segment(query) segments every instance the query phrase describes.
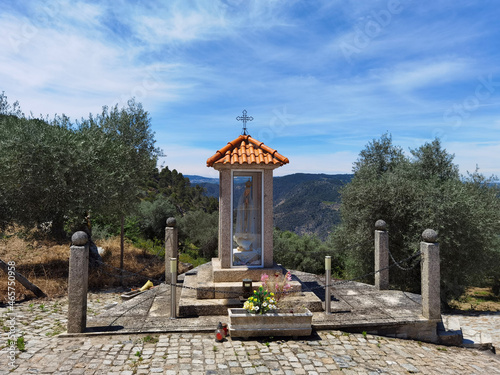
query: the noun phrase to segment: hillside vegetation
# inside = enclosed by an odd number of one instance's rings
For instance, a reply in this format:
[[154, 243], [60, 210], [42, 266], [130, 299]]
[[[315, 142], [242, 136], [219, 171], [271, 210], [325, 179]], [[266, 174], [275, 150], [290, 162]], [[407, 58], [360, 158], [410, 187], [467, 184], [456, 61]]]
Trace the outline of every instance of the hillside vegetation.
[[340, 206], [341, 200], [340, 189], [351, 180], [352, 175], [299, 174], [293, 174], [286, 176], [274, 178], [273, 190], [274, 212], [274, 226], [282, 230], [291, 231], [300, 235], [315, 235], [324, 240], [332, 233], [334, 227], [340, 223]]

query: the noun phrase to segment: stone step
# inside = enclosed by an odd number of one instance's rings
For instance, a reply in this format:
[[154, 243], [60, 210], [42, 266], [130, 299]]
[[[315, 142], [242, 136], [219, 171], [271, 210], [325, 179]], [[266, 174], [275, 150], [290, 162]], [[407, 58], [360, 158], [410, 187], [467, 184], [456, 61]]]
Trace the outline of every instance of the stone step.
[[452, 346], [462, 346], [463, 339], [463, 335], [458, 320], [448, 319], [447, 328], [442, 321], [437, 324], [438, 342], [443, 345]]
[[486, 332], [481, 332], [471, 328], [462, 326], [458, 317], [452, 316], [444, 319], [444, 321], [438, 324], [438, 332], [439, 342], [444, 345], [449, 345], [460, 346], [482, 350], [487, 350], [496, 351], [492, 344], [491, 336]]
[[[181, 291], [181, 297], [179, 303], [179, 316], [183, 317], [194, 316], [219, 315], [227, 315], [227, 308], [242, 307], [243, 303], [237, 298], [223, 298], [201, 299], [197, 297], [199, 290], [200, 284], [197, 277], [200, 273], [200, 269], [198, 269], [198, 275], [194, 272], [190, 272], [185, 275], [184, 282], [184, 287]], [[304, 306], [312, 312], [323, 311], [322, 302], [313, 292], [299, 292], [286, 298], [286, 305], [292, 308]], [[204, 285], [211, 287], [213, 283], [208, 282]]]
[[221, 268], [221, 263], [219, 259], [213, 257], [212, 262], [212, 273], [211, 277], [214, 282], [240, 282], [244, 279], [251, 279], [255, 282], [260, 282], [262, 274], [272, 275], [276, 273], [284, 273], [284, 269], [280, 265], [274, 264], [273, 267], [267, 268], [254, 268], [242, 267], [225, 269]]
[[[244, 296], [245, 292], [241, 282], [217, 282], [199, 281], [197, 288], [198, 288], [197, 297], [198, 299], [221, 298], [237, 298], [240, 296]], [[291, 281], [289, 283], [291, 287], [289, 291], [291, 293], [302, 292], [301, 283], [297, 281]], [[261, 284], [260, 282], [252, 284], [252, 292], [258, 289]]]

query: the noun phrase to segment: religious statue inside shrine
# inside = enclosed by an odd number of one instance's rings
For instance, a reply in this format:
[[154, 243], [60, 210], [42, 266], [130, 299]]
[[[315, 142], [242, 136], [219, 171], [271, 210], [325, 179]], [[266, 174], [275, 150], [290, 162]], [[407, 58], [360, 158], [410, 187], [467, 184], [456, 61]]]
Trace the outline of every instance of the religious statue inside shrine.
[[262, 246], [261, 189], [261, 172], [246, 172], [244, 173], [235, 173], [233, 181], [233, 196], [234, 200], [233, 211], [233, 266], [261, 266], [262, 262]]
[[234, 239], [238, 245], [238, 251], [250, 251], [253, 245], [253, 242], [255, 238], [255, 218], [253, 215], [253, 201], [251, 193], [252, 185], [251, 178], [245, 184], [245, 189], [241, 195], [238, 203]]

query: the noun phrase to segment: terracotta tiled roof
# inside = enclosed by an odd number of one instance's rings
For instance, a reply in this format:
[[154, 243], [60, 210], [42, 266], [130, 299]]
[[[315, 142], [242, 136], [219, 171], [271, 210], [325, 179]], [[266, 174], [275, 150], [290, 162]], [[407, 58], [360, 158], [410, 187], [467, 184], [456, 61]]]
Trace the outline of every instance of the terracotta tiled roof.
[[272, 164], [281, 166], [290, 162], [288, 158], [284, 157], [275, 150], [263, 144], [264, 143], [257, 140], [248, 135], [240, 135], [238, 138], [230, 142], [224, 147], [219, 150], [211, 157], [207, 161], [207, 166], [211, 168], [215, 164], [240, 164]]

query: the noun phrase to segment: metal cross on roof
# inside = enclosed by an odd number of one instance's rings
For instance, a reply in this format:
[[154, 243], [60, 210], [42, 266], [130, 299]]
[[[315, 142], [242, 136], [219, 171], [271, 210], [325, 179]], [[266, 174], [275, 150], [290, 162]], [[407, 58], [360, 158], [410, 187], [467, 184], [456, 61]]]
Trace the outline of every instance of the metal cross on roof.
[[245, 110], [243, 110], [243, 116], [237, 116], [236, 119], [238, 121], [242, 121], [243, 123], [243, 135], [247, 135], [247, 131], [246, 126], [247, 121], [252, 121], [253, 119], [253, 117], [251, 116], [247, 116], [247, 111]]

